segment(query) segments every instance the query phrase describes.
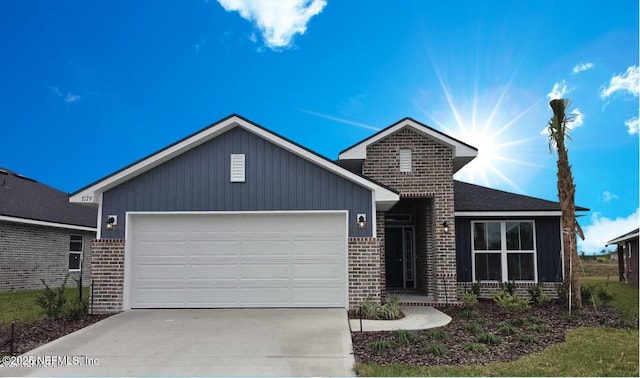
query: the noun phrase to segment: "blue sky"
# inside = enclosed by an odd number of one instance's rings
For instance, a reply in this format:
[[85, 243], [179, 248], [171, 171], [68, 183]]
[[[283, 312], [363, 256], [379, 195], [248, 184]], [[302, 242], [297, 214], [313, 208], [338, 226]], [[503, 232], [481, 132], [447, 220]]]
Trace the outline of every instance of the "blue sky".
[[456, 175], [456, 179], [551, 200], [557, 200], [555, 155], [550, 154], [544, 130], [551, 113], [549, 98], [570, 98], [576, 119], [568, 149], [577, 187], [577, 204], [592, 209], [580, 222], [588, 237], [580, 246], [586, 253], [599, 252], [607, 241], [638, 226], [638, 96], [640, 91], [638, 61], [638, 2], [634, 0], [585, 1], [390, 1], [284, 0], [254, 2], [246, 0], [194, 1], [0, 1], [0, 110], [2, 127], [0, 165], [70, 193], [234, 112], [335, 160], [340, 150], [407, 116], [429, 125], [479, 148], [479, 157]]

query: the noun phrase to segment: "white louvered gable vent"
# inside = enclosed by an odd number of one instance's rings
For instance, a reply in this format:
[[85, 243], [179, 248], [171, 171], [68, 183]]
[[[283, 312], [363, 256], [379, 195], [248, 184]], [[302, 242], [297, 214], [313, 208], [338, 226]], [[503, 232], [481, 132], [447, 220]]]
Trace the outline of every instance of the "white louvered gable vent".
[[245, 154], [230, 154], [231, 158], [230, 181], [233, 182], [245, 182]]
[[409, 149], [400, 149], [399, 158], [400, 156], [400, 171], [403, 172], [411, 172], [412, 168], [412, 161], [411, 150]]

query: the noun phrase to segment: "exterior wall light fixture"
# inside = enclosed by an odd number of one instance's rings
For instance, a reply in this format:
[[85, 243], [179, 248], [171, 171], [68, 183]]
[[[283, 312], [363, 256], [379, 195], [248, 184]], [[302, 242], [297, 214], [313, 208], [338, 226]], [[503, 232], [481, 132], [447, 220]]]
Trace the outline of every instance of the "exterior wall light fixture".
[[106, 223], [107, 230], [113, 230], [117, 228], [117, 215], [108, 215]]
[[358, 214], [357, 216], [357, 220], [358, 228], [360, 229], [364, 229], [366, 226], [366, 214]]
[[449, 232], [449, 226], [447, 222], [445, 220], [442, 224], [444, 234], [448, 234]]

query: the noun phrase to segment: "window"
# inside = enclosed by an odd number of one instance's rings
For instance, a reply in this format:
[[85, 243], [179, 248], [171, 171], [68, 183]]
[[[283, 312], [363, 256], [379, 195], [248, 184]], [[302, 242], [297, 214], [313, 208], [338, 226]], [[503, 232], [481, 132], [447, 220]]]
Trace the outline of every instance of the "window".
[[80, 235], [70, 235], [69, 254], [69, 271], [79, 271], [81, 267], [80, 266], [82, 260], [83, 242], [83, 237]]
[[474, 274], [474, 281], [480, 280], [499, 281], [536, 281], [535, 246], [535, 233], [533, 221], [480, 221], [472, 223], [472, 243]]
[[230, 181], [233, 182], [245, 182], [245, 154], [231, 154]]
[[399, 153], [400, 163], [400, 172], [411, 172], [412, 168], [412, 161], [411, 150], [409, 149], [400, 149]]

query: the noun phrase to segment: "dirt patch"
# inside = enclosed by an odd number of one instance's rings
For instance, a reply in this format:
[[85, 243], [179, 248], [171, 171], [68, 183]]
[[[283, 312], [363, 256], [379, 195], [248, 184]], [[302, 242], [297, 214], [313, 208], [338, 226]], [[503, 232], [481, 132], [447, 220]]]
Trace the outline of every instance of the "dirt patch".
[[[507, 313], [502, 311], [491, 301], [482, 301], [476, 306], [473, 315], [460, 307], [439, 309], [452, 317], [452, 322], [446, 326], [435, 329], [416, 331], [411, 334], [411, 341], [402, 342], [402, 338], [397, 331], [389, 332], [352, 332], [354, 354], [357, 363], [368, 363], [385, 364], [396, 363], [418, 365], [463, 365], [513, 361], [525, 355], [545, 349], [549, 345], [565, 341], [566, 331], [573, 328], [591, 326], [602, 327], [623, 327], [620, 315], [614, 309], [601, 307], [596, 311], [591, 307], [586, 307], [568, 316], [567, 311], [558, 304], [552, 304], [542, 307], [536, 307], [522, 313]], [[497, 344], [487, 343], [487, 339], [492, 340]]]
[[[77, 320], [72, 320], [67, 318], [51, 319], [46, 319], [27, 322], [16, 322], [14, 328], [13, 355], [19, 355], [25, 353], [42, 345], [111, 316], [113, 314], [97, 314], [95, 315], [86, 315], [83, 319]], [[10, 354], [11, 342], [11, 323], [0, 325], [0, 356]]]

